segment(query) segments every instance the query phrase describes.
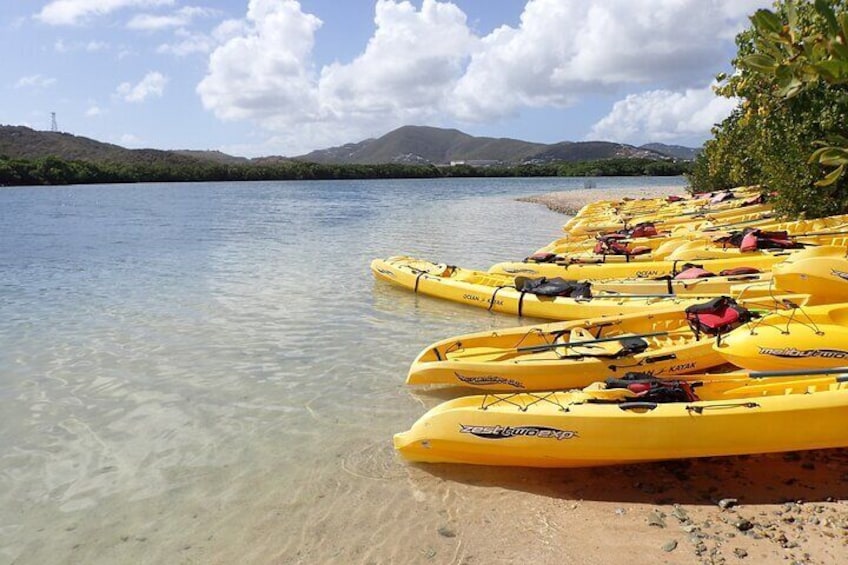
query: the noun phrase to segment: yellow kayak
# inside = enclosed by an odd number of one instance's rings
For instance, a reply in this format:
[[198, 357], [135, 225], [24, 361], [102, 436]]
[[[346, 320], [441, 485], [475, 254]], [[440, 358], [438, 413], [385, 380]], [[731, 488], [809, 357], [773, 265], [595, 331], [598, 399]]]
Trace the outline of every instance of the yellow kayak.
[[[668, 247], [667, 242], [674, 240], [683, 243], [697, 239], [711, 241], [722, 235], [730, 235], [731, 231], [749, 228], [772, 231], [786, 231], [789, 236], [798, 237], [814, 237], [841, 231], [848, 231], [848, 214], [806, 220], [778, 221], [769, 216], [756, 215], [744, 216], [740, 221], [731, 223], [712, 225], [705, 222], [687, 224], [672, 231], [658, 231], [656, 235], [633, 237], [633, 233], [644, 233], [657, 230], [649, 230], [646, 226], [620, 234], [629, 236], [620, 241], [632, 248], [646, 248], [655, 249], [661, 246]], [[562, 255], [570, 253], [585, 252], [595, 248], [598, 236], [590, 238], [561, 238], [537, 250], [530, 256], [543, 256], [551, 254]]]
[[[848, 366], [848, 302], [831, 305], [807, 306], [776, 312], [738, 328], [723, 338], [720, 343], [714, 344], [715, 351], [729, 362], [739, 367], [754, 370], [803, 369]], [[843, 283], [848, 287], [848, 279]]]
[[[658, 295], [640, 296], [607, 294], [598, 294], [587, 298], [583, 290], [588, 290], [588, 285], [567, 281], [550, 281], [534, 288], [529, 288], [541, 280], [525, 280], [520, 291], [516, 286], [516, 278], [507, 275], [466, 269], [403, 256], [396, 256], [384, 260], [376, 259], [371, 262], [371, 271], [377, 279], [420, 293], [492, 311], [551, 320], [580, 320], [595, 317], [676, 309], [680, 310], [703, 301], [704, 297]], [[766, 292], [763, 298], [752, 297], [746, 304], [753, 308], [772, 309], [775, 300]], [[552, 286], [561, 294], [562, 284], [570, 288], [570, 296], [541, 294]], [[808, 295], [793, 295], [790, 299], [806, 303]]]
[[848, 385], [846, 376], [770, 376], [742, 373], [718, 375], [689, 375], [677, 382], [646, 378], [638, 381], [599, 383], [581, 390], [563, 392], [491, 394], [461, 397], [442, 403], [424, 414], [408, 431], [394, 435], [394, 448], [406, 459], [419, 462], [541, 467], [572, 467], [623, 464], [663, 460], [843, 447], [848, 446]]
[[427, 347], [416, 357], [409, 371], [407, 383], [414, 385], [445, 385], [464, 386], [493, 391], [524, 391], [564, 389], [584, 386], [611, 375], [635, 371], [643, 371], [662, 376], [704, 371], [727, 362], [712, 348], [713, 336], [694, 333], [683, 309], [663, 312], [610, 317], [568, 322], [541, 324], [467, 334], [444, 339]]
[[774, 207], [770, 204], [747, 204], [742, 199], [722, 208], [685, 210], [678, 211], [669, 209], [662, 213], [650, 215], [641, 215], [634, 217], [623, 217], [613, 214], [606, 218], [600, 217], [582, 219], [569, 225], [568, 232], [569, 236], [580, 237], [593, 236], [599, 233], [614, 232], [640, 222], [653, 222], [658, 229], [665, 230], [684, 225], [694, 221], [729, 222], [734, 218], [738, 219], [741, 215], [764, 214], [772, 212]]
[[711, 295], [745, 296], [760, 295], [778, 292], [782, 294], [811, 294], [808, 304], [822, 304], [848, 301], [848, 286], [833, 272], [848, 272], [848, 260], [845, 246], [829, 246], [823, 245], [797, 251], [765, 272], [751, 272], [743, 268], [735, 272], [721, 271], [717, 274], [708, 271], [699, 265], [692, 265], [675, 276], [652, 279], [640, 278], [593, 281], [591, 288], [598, 291], [632, 294], [669, 293], [683, 296], [692, 295], [706, 296]]
[[653, 278], [669, 275], [673, 276], [681, 272], [687, 263], [696, 263], [713, 272], [744, 267], [762, 271], [770, 269], [774, 265], [790, 256], [794, 250], [761, 250], [757, 252], [743, 254], [727, 252], [718, 257], [703, 257], [688, 249], [685, 258], [650, 261], [610, 262], [599, 261], [594, 263], [567, 263], [501, 262], [490, 267], [489, 272], [493, 274], [520, 275], [538, 277], [560, 277], [568, 279], [593, 281], [607, 279], [634, 278]]

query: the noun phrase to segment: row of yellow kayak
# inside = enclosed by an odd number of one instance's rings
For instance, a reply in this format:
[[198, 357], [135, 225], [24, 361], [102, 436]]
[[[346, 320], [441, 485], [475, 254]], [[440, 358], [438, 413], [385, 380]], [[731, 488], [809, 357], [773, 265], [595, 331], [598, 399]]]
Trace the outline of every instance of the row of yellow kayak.
[[564, 226], [566, 235], [521, 261], [497, 264], [484, 272], [403, 256], [373, 260], [371, 268], [375, 278], [419, 293], [504, 313], [557, 321], [450, 337], [425, 347], [412, 363], [406, 381], [411, 385], [459, 386], [484, 392], [447, 401], [427, 412], [408, 431], [394, 436], [395, 449], [411, 461], [556, 467], [626, 463], [681, 458], [848, 446], [848, 344], [848, 216], [779, 223], [756, 187], [715, 194], [664, 199], [599, 202], [585, 207]]

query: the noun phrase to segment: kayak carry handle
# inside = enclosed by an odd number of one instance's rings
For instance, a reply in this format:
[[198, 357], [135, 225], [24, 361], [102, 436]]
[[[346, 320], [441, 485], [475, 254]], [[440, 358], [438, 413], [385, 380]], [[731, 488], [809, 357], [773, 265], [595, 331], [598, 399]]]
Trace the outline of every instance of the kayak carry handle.
[[616, 405], [623, 411], [628, 410], [639, 410], [639, 409], [651, 411], [657, 408], [658, 404], [654, 402], [637, 401], [633, 402], [627, 402]]

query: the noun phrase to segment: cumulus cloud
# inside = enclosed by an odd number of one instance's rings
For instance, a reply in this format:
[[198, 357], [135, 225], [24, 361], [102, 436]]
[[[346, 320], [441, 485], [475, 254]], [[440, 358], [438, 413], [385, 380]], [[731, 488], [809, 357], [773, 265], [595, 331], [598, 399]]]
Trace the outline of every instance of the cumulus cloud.
[[197, 87], [205, 107], [222, 119], [255, 119], [284, 136], [294, 126], [303, 130], [293, 131], [291, 136], [336, 142], [343, 134], [354, 135], [439, 115], [448, 103], [452, 88], [463, 72], [465, 62], [476, 41], [466, 23], [465, 16], [454, 4], [425, 0], [418, 11], [411, 3], [380, 0], [375, 5], [375, 33], [361, 54], [348, 64], [334, 63], [317, 72], [311, 59], [315, 33], [322, 23], [316, 16], [304, 13], [297, 1], [251, 0], [243, 30], [215, 50], [210, 57], [208, 74]]
[[463, 75], [470, 53], [476, 49], [479, 41], [469, 30], [464, 13], [452, 4], [425, 0], [419, 12], [408, 2], [399, 3], [383, 1], [377, 3], [375, 20], [376, 30], [362, 54], [348, 64], [335, 63], [324, 68], [320, 75], [319, 91], [323, 108], [333, 114], [366, 116], [382, 121], [388, 116], [401, 121], [433, 118], [449, 107], [454, 85]]
[[734, 35], [747, 24], [746, 16], [757, 8], [770, 5], [769, 0], [612, 0], [591, 3], [584, 0], [528, 0], [516, 26], [501, 26], [483, 37], [473, 32], [460, 8], [448, 1], [422, 0], [419, 9], [406, 0], [376, 0], [374, 33], [357, 57], [316, 68], [312, 51], [321, 21], [294, 0], [250, 0], [246, 15], [210, 54], [207, 73], [196, 89], [205, 107], [223, 120], [255, 120], [274, 133], [278, 141], [315, 146], [371, 136], [400, 125], [489, 122], [519, 114], [523, 108], [567, 107], [599, 93], [607, 95], [633, 88], [663, 92], [693, 92], [728, 64]]
[[164, 92], [164, 88], [168, 80], [165, 76], [158, 72], [148, 72], [139, 83], [133, 85], [129, 82], [125, 82], [119, 85], [116, 90], [117, 94], [126, 101], [135, 103], [142, 102], [151, 97], [161, 97]]
[[687, 89], [683, 91], [656, 90], [630, 95], [614, 104], [610, 113], [595, 124], [587, 138], [592, 139], [602, 139], [639, 144], [651, 141], [673, 142], [698, 138], [702, 141], [708, 136], [712, 126], [726, 118], [737, 105], [739, 101], [716, 96], [710, 86], [702, 89]]
[[205, 107], [223, 119], [238, 119], [249, 118], [260, 119], [297, 113], [303, 116], [315, 116], [317, 108], [316, 80], [311, 67], [311, 53], [314, 43], [314, 33], [323, 24], [317, 17], [302, 12], [299, 3], [291, 0], [280, 2], [273, 0], [250, 0], [243, 31], [216, 49], [210, 56], [208, 74], [197, 87]]
[[46, 88], [52, 86], [56, 83], [56, 79], [51, 77], [47, 77], [40, 74], [35, 74], [22, 77], [15, 82], [15, 88]]
[[129, 7], [146, 8], [173, 4], [175, 0], [52, 0], [34, 17], [47, 25], [76, 25], [84, 22], [94, 17], [106, 15], [118, 10]]
[[630, 85], [657, 84], [674, 89], [702, 84], [727, 62], [727, 46], [716, 37], [732, 38], [755, 8], [771, 4], [764, 0], [736, 2], [731, 0], [706, 2], [699, 0], [612, 0], [605, 2], [586, 2], [582, 0], [531, 0], [526, 5], [518, 27], [502, 26], [483, 39], [484, 48], [474, 54], [466, 72], [456, 87], [458, 112], [468, 120], [487, 120], [504, 116], [521, 107], [566, 107], [590, 93], [611, 92]]

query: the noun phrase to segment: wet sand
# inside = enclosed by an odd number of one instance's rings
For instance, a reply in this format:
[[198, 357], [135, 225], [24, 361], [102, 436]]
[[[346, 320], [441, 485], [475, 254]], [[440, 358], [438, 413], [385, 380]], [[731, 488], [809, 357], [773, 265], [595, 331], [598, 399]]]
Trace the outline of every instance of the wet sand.
[[549, 470], [420, 465], [410, 468], [410, 476], [419, 487], [440, 479], [453, 484], [453, 498], [472, 497], [490, 510], [477, 515], [456, 508], [434, 532], [444, 550], [461, 540], [453, 549], [461, 558], [447, 559], [441, 552], [432, 562], [455, 563], [510, 563], [519, 562], [601, 564], [682, 563], [825, 564], [844, 562], [848, 552], [848, 449], [810, 452], [675, 461], [663, 463], [582, 469]]

